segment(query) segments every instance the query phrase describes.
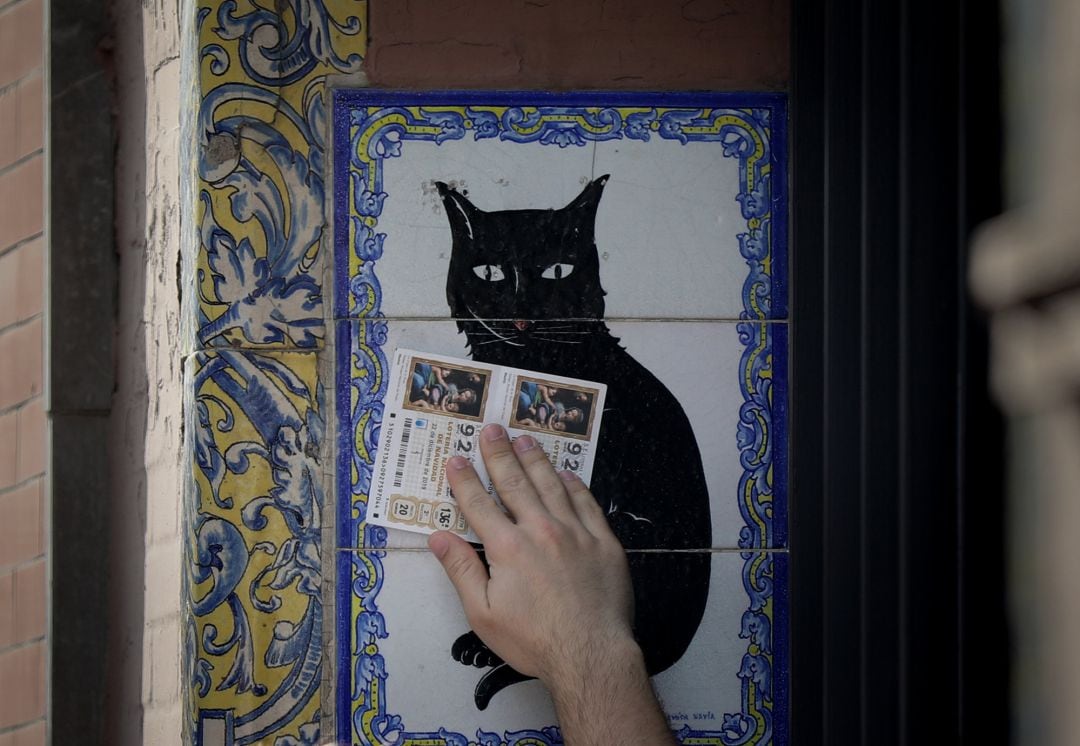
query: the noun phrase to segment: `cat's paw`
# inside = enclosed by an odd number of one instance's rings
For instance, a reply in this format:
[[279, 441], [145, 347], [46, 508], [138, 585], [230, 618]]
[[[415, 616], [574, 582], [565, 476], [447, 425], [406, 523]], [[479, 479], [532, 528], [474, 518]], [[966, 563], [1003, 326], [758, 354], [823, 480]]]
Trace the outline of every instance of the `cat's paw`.
[[497, 666], [503, 663], [502, 659], [490, 650], [474, 632], [470, 631], [460, 636], [453, 644], [451, 652], [453, 659], [465, 665], [470, 665], [480, 668]]

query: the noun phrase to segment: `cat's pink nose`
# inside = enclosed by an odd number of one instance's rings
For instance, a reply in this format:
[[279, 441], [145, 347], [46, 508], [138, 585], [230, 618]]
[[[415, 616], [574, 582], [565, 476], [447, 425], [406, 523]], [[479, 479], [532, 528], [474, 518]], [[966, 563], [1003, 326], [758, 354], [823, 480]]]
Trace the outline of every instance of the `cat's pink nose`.
[[532, 322], [528, 320], [518, 319], [513, 322], [515, 328], [519, 331], [524, 331], [531, 326]]

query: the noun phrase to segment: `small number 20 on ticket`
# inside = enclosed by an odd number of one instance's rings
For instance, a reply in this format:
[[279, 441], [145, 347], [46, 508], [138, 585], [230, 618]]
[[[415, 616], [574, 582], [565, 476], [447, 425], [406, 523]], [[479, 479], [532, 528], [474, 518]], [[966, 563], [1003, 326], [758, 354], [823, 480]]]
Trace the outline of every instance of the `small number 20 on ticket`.
[[375, 470], [365, 516], [370, 524], [425, 533], [448, 529], [476, 542], [452, 495], [445, 474], [445, 461], [456, 454], [469, 458], [489, 492], [494, 492], [479, 452], [480, 429], [486, 422], [503, 424], [512, 439], [527, 432], [535, 438], [557, 469], [574, 471], [587, 485], [590, 479], [606, 392], [606, 385], [403, 349], [396, 350], [375, 459]]

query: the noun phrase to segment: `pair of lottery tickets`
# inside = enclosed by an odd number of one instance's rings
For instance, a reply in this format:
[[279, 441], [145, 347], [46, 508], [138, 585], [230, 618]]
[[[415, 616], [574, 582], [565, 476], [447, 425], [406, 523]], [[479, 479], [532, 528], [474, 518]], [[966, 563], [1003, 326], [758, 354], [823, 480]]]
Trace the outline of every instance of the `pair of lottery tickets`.
[[459, 454], [470, 460], [490, 493], [495, 494], [479, 451], [480, 430], [485, 423], [503, 424], [512, 439], [528, 432], [542, 447], [557, 470], [570, 470], [589, 484], [607, 388], [602, 384], [404, 349], [395, 351], [375, 461], [375, 469], [365, 515], [370, 524], [424, 533], [447, 529], [476, 542], [452, 495], [445, 474], [446, 459]]

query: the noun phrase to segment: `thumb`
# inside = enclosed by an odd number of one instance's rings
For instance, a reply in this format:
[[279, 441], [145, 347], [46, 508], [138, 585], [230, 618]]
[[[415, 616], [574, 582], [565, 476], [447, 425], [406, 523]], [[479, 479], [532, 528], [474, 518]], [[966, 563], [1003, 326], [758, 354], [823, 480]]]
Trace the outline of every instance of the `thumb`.
[[467, 617], [472, 618], [474, 614], [487, 608], [487, 586], [489, 576], [475, 549], [467, 542], [457, 535], [444, 531], [440, 531], [428, 536], [428, 547], [441, 563], [445, 572], [458, 593]]

